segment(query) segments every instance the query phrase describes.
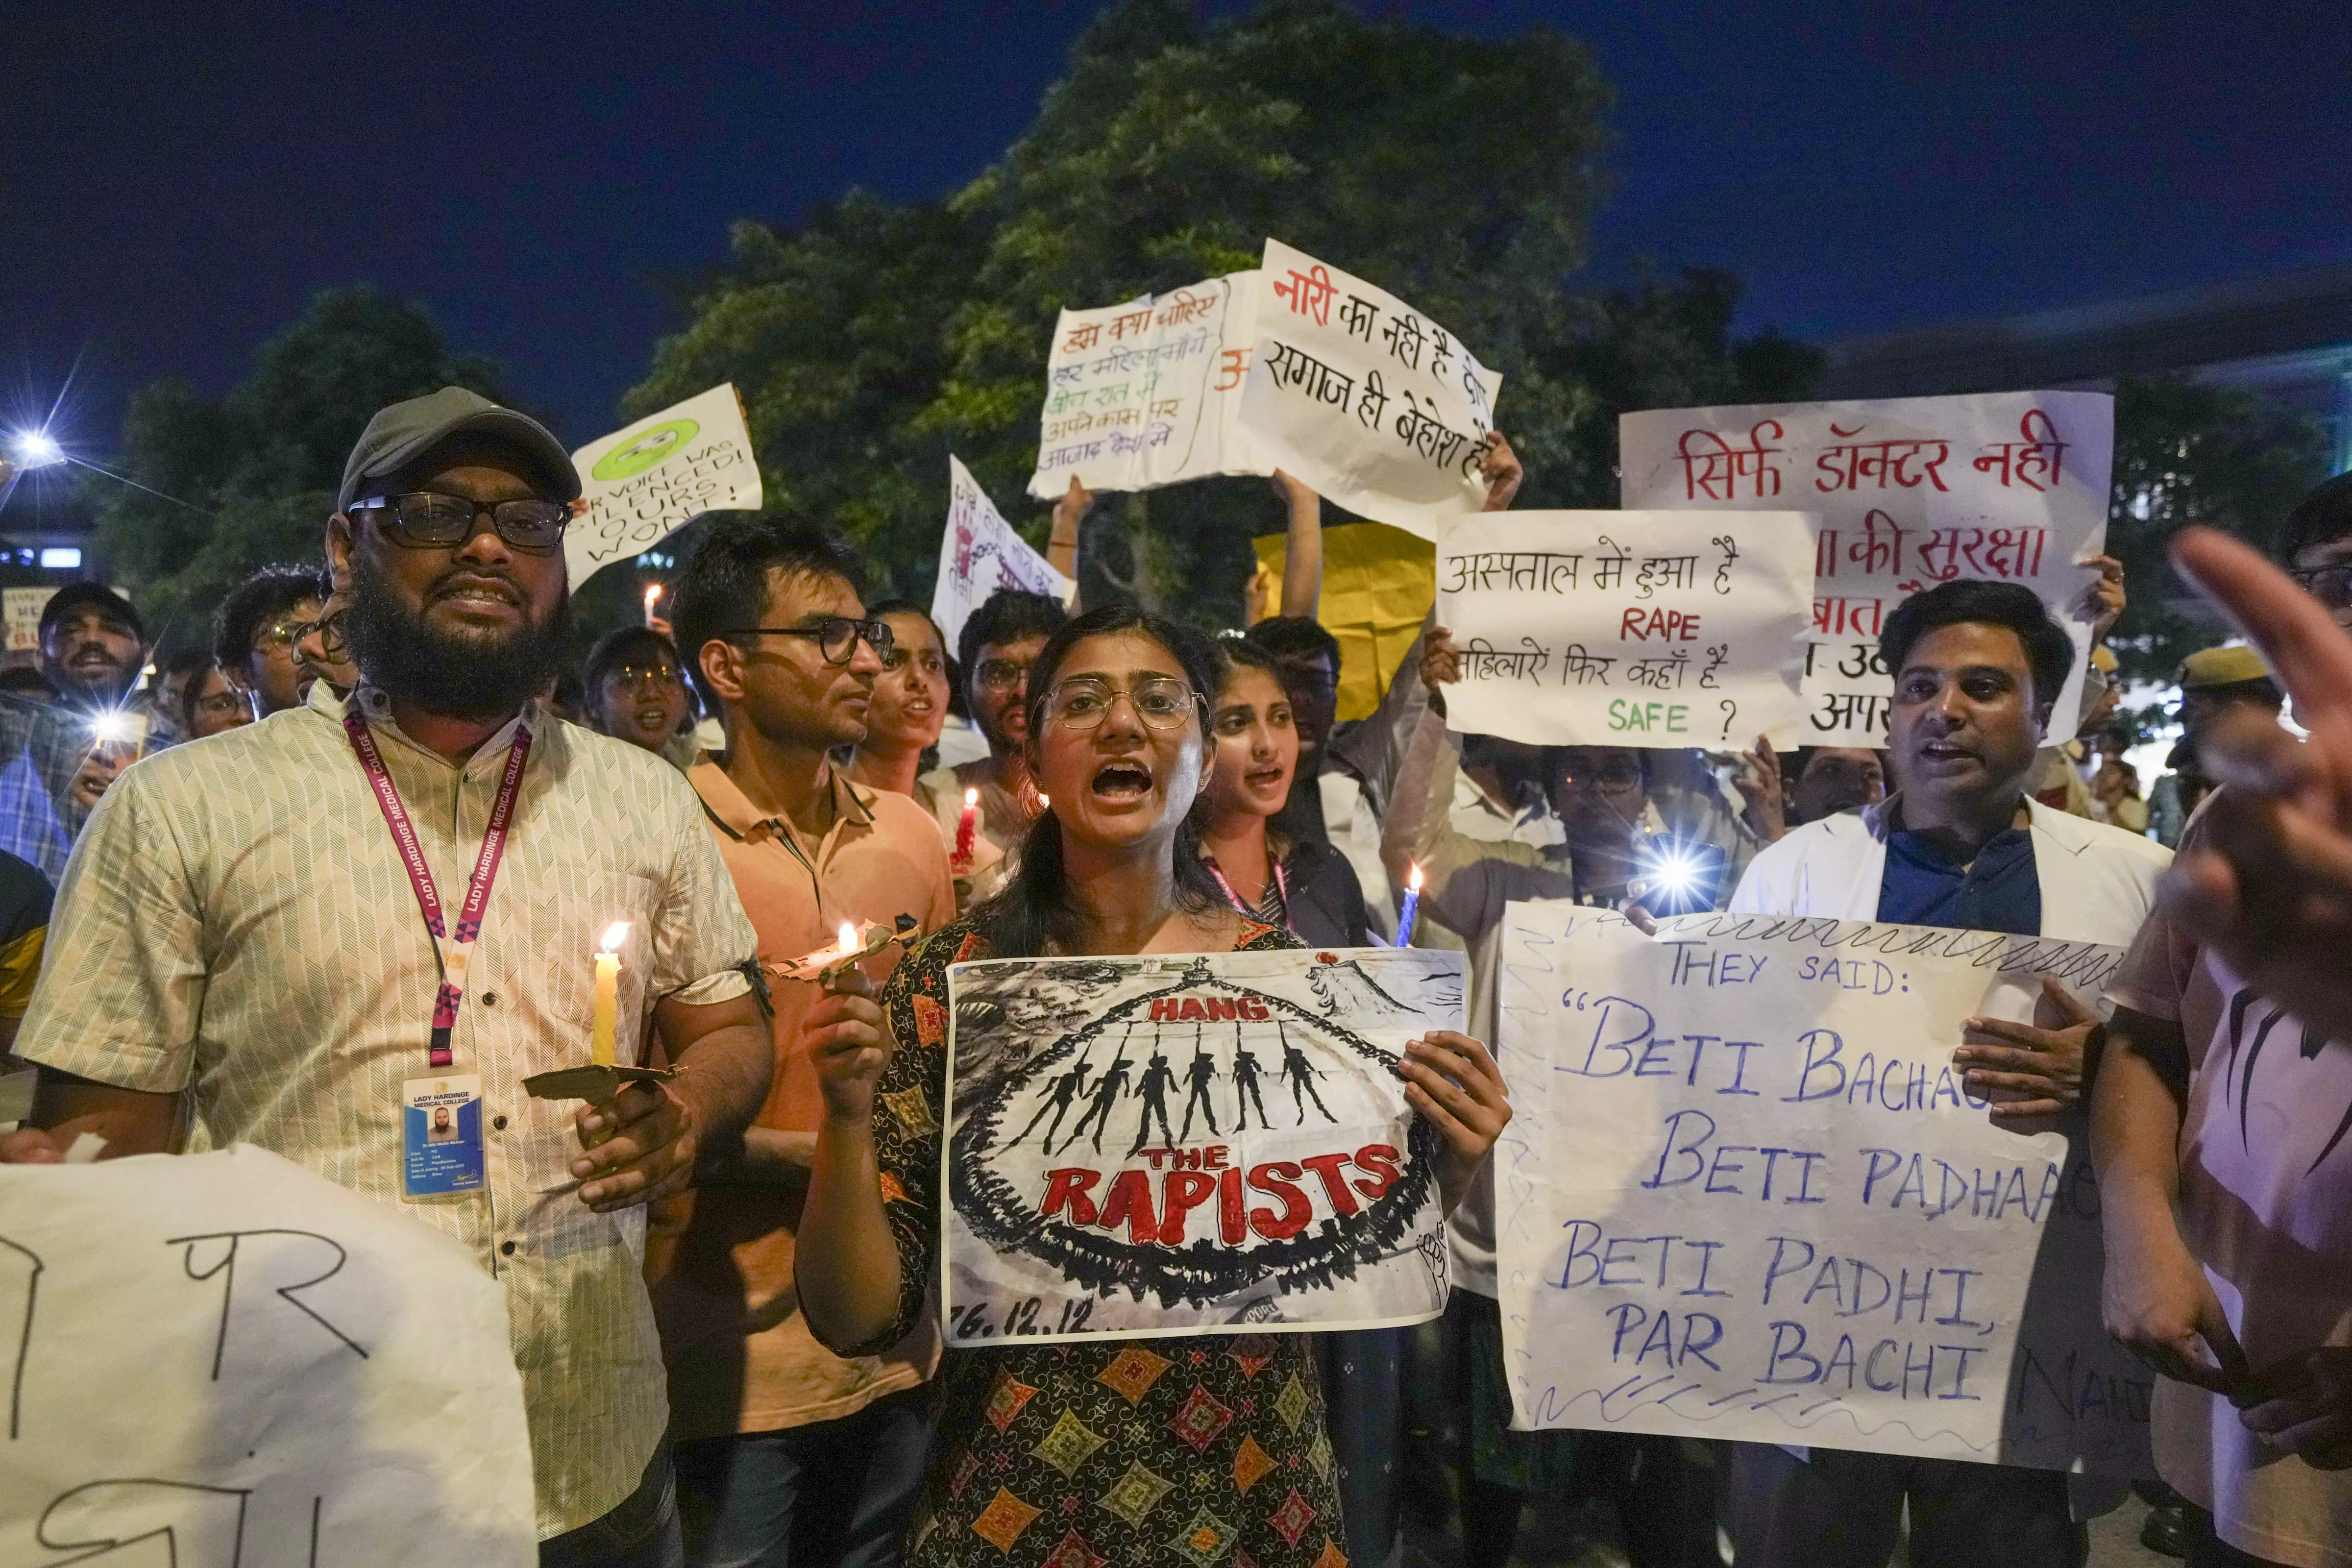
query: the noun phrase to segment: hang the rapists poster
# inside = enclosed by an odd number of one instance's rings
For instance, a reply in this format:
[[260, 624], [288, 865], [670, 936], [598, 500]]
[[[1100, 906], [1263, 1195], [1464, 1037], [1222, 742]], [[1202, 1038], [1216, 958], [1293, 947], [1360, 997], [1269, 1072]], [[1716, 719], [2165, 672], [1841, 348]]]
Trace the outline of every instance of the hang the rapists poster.
[[1251, 439], [1267, 461], [1349, 511], [1433, 540], [1443, 523], [1481, 510], [1487, 493], [1479, 466], [1487, 453], [1501, 380], [1449, 331], [1386, 291], [1271, 238], [1266, 241], [1262, 276], [1257, 344], [1240, 408]]
[[1464, 993], [1462, 954], [1407, 949], [979, 962], [952, 967], [942, 1304], [949, 1343], [1352, 1328], [1421, 1322], [1443, 1311], [1448, 1259], [1435, 1173], [1436, 1133], [1410, 1109], [1396, 1066], [1407, 1043], [1433, 1029], [1459, 1029]]
[[1075, 592], [1076, 583], [1061, 574], [1010, 525], [960, 459], [950, 455], [950, 510], [943, 536], [931, 613], [950, 653], [957, 647], [961, 630], [971, 612], [1000, 590], [1008, 588], [1047, 595], [1066, 604]]
[[2150, 1373], [2103, 1332], [2098, 1197], [2080, 1116], [2010, 1126], [1993, 1121], [1950, 1060], [1969, 1016], [2031, 1017], [2045, 974], [2095, 1003], [2121, 958], [2116, 948], [1990, 933], [1779, 917], [1699, 915], [1663, 922], [1654, 940], [1613, 914], [1553, 903], [1515, 903], [1505, 916], [1500, 1066], [1512, 1089], [1514, 1119], [1496, 1149], [1499, 1278], [1507, 1373], [1518, 1426], [1582, 1427], [1842, 1448], [2120, 1475], [2147, 1473]]
[[1437, 617], [1462, 653], [1460, 683], [1447, 689], [1448, 724], [1459, 732], [1494, 734], [1523, 742], [1664, 747], [1736, 746], [1794, 720], [1812, 573], [1812, 531], [1801, 513], [1755, 513], [1737, 521], [1694, 512], [1541, 511], [1482, 513], [1445, 526], [1436, 551]]
[[583, 509], [565, 531], [565, 554], [570, 587], [574, 593], [603, 567], [646, 552], [703, 513], [720, 510], [758, 510], [763, 500], [762, 484], [740, 402], [730, 383], [673, 405], [582, 447], [572, 456], [583, 487]]
[[1960, 578], [2026, 584], [2068, 625], [2083, 652], [2053, 708], [2047, 741], [2070, 739], [2076, 720], [2090, 626], [2078, 604], [2094, 574], [2076, 564], [2104, 549], [2113, 447], [2113, 397], [2087, 392], [2025, 392], [1945, 397], [1683, 409], [1629, 414], [1621, 418], [1622, 504], [1629, 509], [1801, 510], [1816, 515], [1816, 579], [1806, 651], [1805, 712], [1792, 737], [1800, 744], [1885, 747], [1893, 679], [1876, 653], [1885, 615], [1906, 595]]
[[1028, 487], [1032, 497], [1051, 501], [1065, 494], [1073, 477], [1089, 490], [1139, 491], [1220, 474], [1267, 475], [1273, 472], [1240, 427], [1240, 400], [1255, 340], [1259, 274], [1246, 270], [1113, 306], [1060, 312], [1049, 352], [1037, 466]]

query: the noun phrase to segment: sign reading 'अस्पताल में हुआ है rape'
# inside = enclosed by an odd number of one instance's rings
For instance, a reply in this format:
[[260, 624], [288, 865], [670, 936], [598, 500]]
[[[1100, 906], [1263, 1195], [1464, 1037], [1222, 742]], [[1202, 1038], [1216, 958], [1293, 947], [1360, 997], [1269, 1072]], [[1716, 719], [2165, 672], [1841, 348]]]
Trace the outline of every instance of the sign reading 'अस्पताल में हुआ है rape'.
[[950, 454], [950, 505], [936, 581], [931, 616], [952, 655], [970, 614], [997, 592], [1007, 588], [1046, 595], [1067, 604], [1075, 591], [1076, 583], [1061, 574], [1010, 525], [961, 462]]
[[949, 1343], [1363, 1327], [1425, 1321], [1444, 1310], [1448, 1258], [1435, 1171], [1436, 1133], [1411, 1110], [1396, 1066], [1408, 1041], [1461, 1025], [1462, 954], [1386, 949], [979, 962], [953, 966], [942, 1304]]
[[1735, 519], [1693, 512], [1538, 511], [1481, 513], [1445, 525], [1436, 547], [1437, 617], [1461, 653], [1461, 681], [1446, 688], [1448, 724], [1459, 732], [1494, 734], [1529, 744], [1589, 744], [1660, 747], [1734, 746], [1794, 719], [1811, 573], [1812, 531], [1800, 513], [1755, 513]]
[[1065, 494], [1073, 477], [1088, 490], [1140, 491], [1210, 476], [1272, 473], [1240, 427], [1240, 400], [1255, 337], [1259, 275], [1244, 271], [1115, 306], [1061, 311], [1049, 349], [1037, 467], [1028, 486], [1034, 498], [1051, 500]]
[[763, 500], [762, 484], [740, 400], [731, 384], [722, 384], [585, 445], [572, 455], [583, 484], [583, 510], [565, 531], [565, 555], [571, 590], [576, 593], [599, 569], [650, 550], [698, 516], [717, 510], [758, 510]]
[[1783, 740], [1807, 745], [1885, 747], [1894, 679], [1877, 653], [1885, 616], [1906, 595], [1958, 578], [2024, 584], [2069, 627], [2081, 653], [2053, 708], [2046, 742], [2070, 739], [2076, 721], [2091, 627], [2080, 601], [2094, 574], [2077, 563], [2104, 549], [2113, 451], [2113, 397], [2088, 392], [2024, 392], [1892, 400], [1753, 405], [1643, 412], [1621, 416], [1622, 503], [1628, 509], [1797, 510], [1814, 514], [1816, 579], [1805, 652], [1803, 719]]
[[2151, 1374], [2103, 1332], [2098, 1197], [2081, 1117], [1994, 1122], [1950, 1058], [1969, 1017], [2031, 1018], [2046, 975], [2095, 1004], [2121, 960], [2115, 948], [1986, 932], [1754, 915], [1696, 915], [1662, 922], [1654, 940], [1614, 913], [1541, 901], [1509, 905], [1502, 931], [1501, 1053], [1515, 1114], [1496, 1149], [1498, 1272], [1508, 1382], [1519, 1427], [1582, 1427], [1843, 1448], [2127, 1476], [2147, 1473]]
[[1242, 401], [1242, 416], [1251, 440], [1267, 461], [1349, 511], [1433, 540], [1445, 522], [1481, 510], [1487, 495], [1480, 466], [1490, 447], [1501, 380], [1450, 332], [1386, 291], [1269, 238], [1260, 276], [1257, 345]]

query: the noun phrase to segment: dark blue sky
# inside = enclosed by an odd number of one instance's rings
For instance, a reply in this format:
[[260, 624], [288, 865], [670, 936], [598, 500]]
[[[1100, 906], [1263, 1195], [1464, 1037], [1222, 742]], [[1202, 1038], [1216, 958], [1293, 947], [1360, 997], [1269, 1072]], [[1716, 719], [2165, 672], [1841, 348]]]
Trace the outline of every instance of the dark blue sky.
[[[165, 372], [220, 391], [317, 286], [366, 279], [429, 306], [457, 350], [488, 354], [573, 443], [601, 432], [673, 313], [657, 283], [721, 258], [727, 221], [748, 214], [781, 222], [855, 184], [904, 199], [936, 195], [965, 183], [1024, 128], [1095, 4], [841, 5], [345, 4], [293, 6], [150, 5], [16, 6], [0, 32], [0, 422], [22, 419], [83, 354], [82, 380], [59, 429], [93, 455], [110, 449], [127, 390]], [[1731, 268], [1750, 284], [1742, 328], [1773, 325], [1815, 341], [2059, 306], [2352, 259], [2352, 6], [2046, 0], [1870, 8], [1385, 1], [1367, 10], [1498, 40], [1541, 21], [1589, 42], [1616, 90], [1614, 191], [1595, 222], [1595, 279], [1622, 278], [1633, 258]]]

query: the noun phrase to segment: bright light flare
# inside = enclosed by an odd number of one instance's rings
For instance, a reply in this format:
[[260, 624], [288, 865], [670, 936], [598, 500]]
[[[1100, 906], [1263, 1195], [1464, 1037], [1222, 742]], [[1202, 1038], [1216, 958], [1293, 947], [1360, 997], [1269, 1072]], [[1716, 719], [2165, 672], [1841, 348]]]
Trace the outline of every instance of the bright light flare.
[[600, 951], [606, 953], [614, 953], [625, 939], [630, 927], [628, 922], [616, 922], [606, 929], [601, 939]]
[[1424, 883], [1423, 874], [1418, 863], [1412, 864], [1407, 886], [1410, 891], [1417, 894], [1423, 889]]
[[25, 431], [16, 434], [13, 443], [16, 453], [22, 465], [27, 471], [66, 461], [65, 455], [57, 442], [45, 431]]
[[967, 809], [976, 808], [979, 802], [979, 791], [975, 788], [968, 788], [964, 795], [964, 803]]
[[858, 947], [856, 927], [848, 922], [845, 922], [839, 927], [837, 951], [845, 956], [856, 952]]
[[110, 710], [96, 714], [91, 721], [91, 731], [96, 741], [102, 744], [116, 745], [127, 742], [133, 739], [138, 729], [130, 716], [119, 710]]

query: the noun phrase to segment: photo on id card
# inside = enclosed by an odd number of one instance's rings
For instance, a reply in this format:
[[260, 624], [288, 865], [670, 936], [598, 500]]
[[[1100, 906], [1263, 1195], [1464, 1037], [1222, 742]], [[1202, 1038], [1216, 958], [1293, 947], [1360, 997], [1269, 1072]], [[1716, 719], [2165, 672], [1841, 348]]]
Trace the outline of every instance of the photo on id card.
[[487, 1179], [478, 1075], [442, 1074], [404, 1082], [404, 1195], [412, 1202], [456, 1196], [481, 1190]]

